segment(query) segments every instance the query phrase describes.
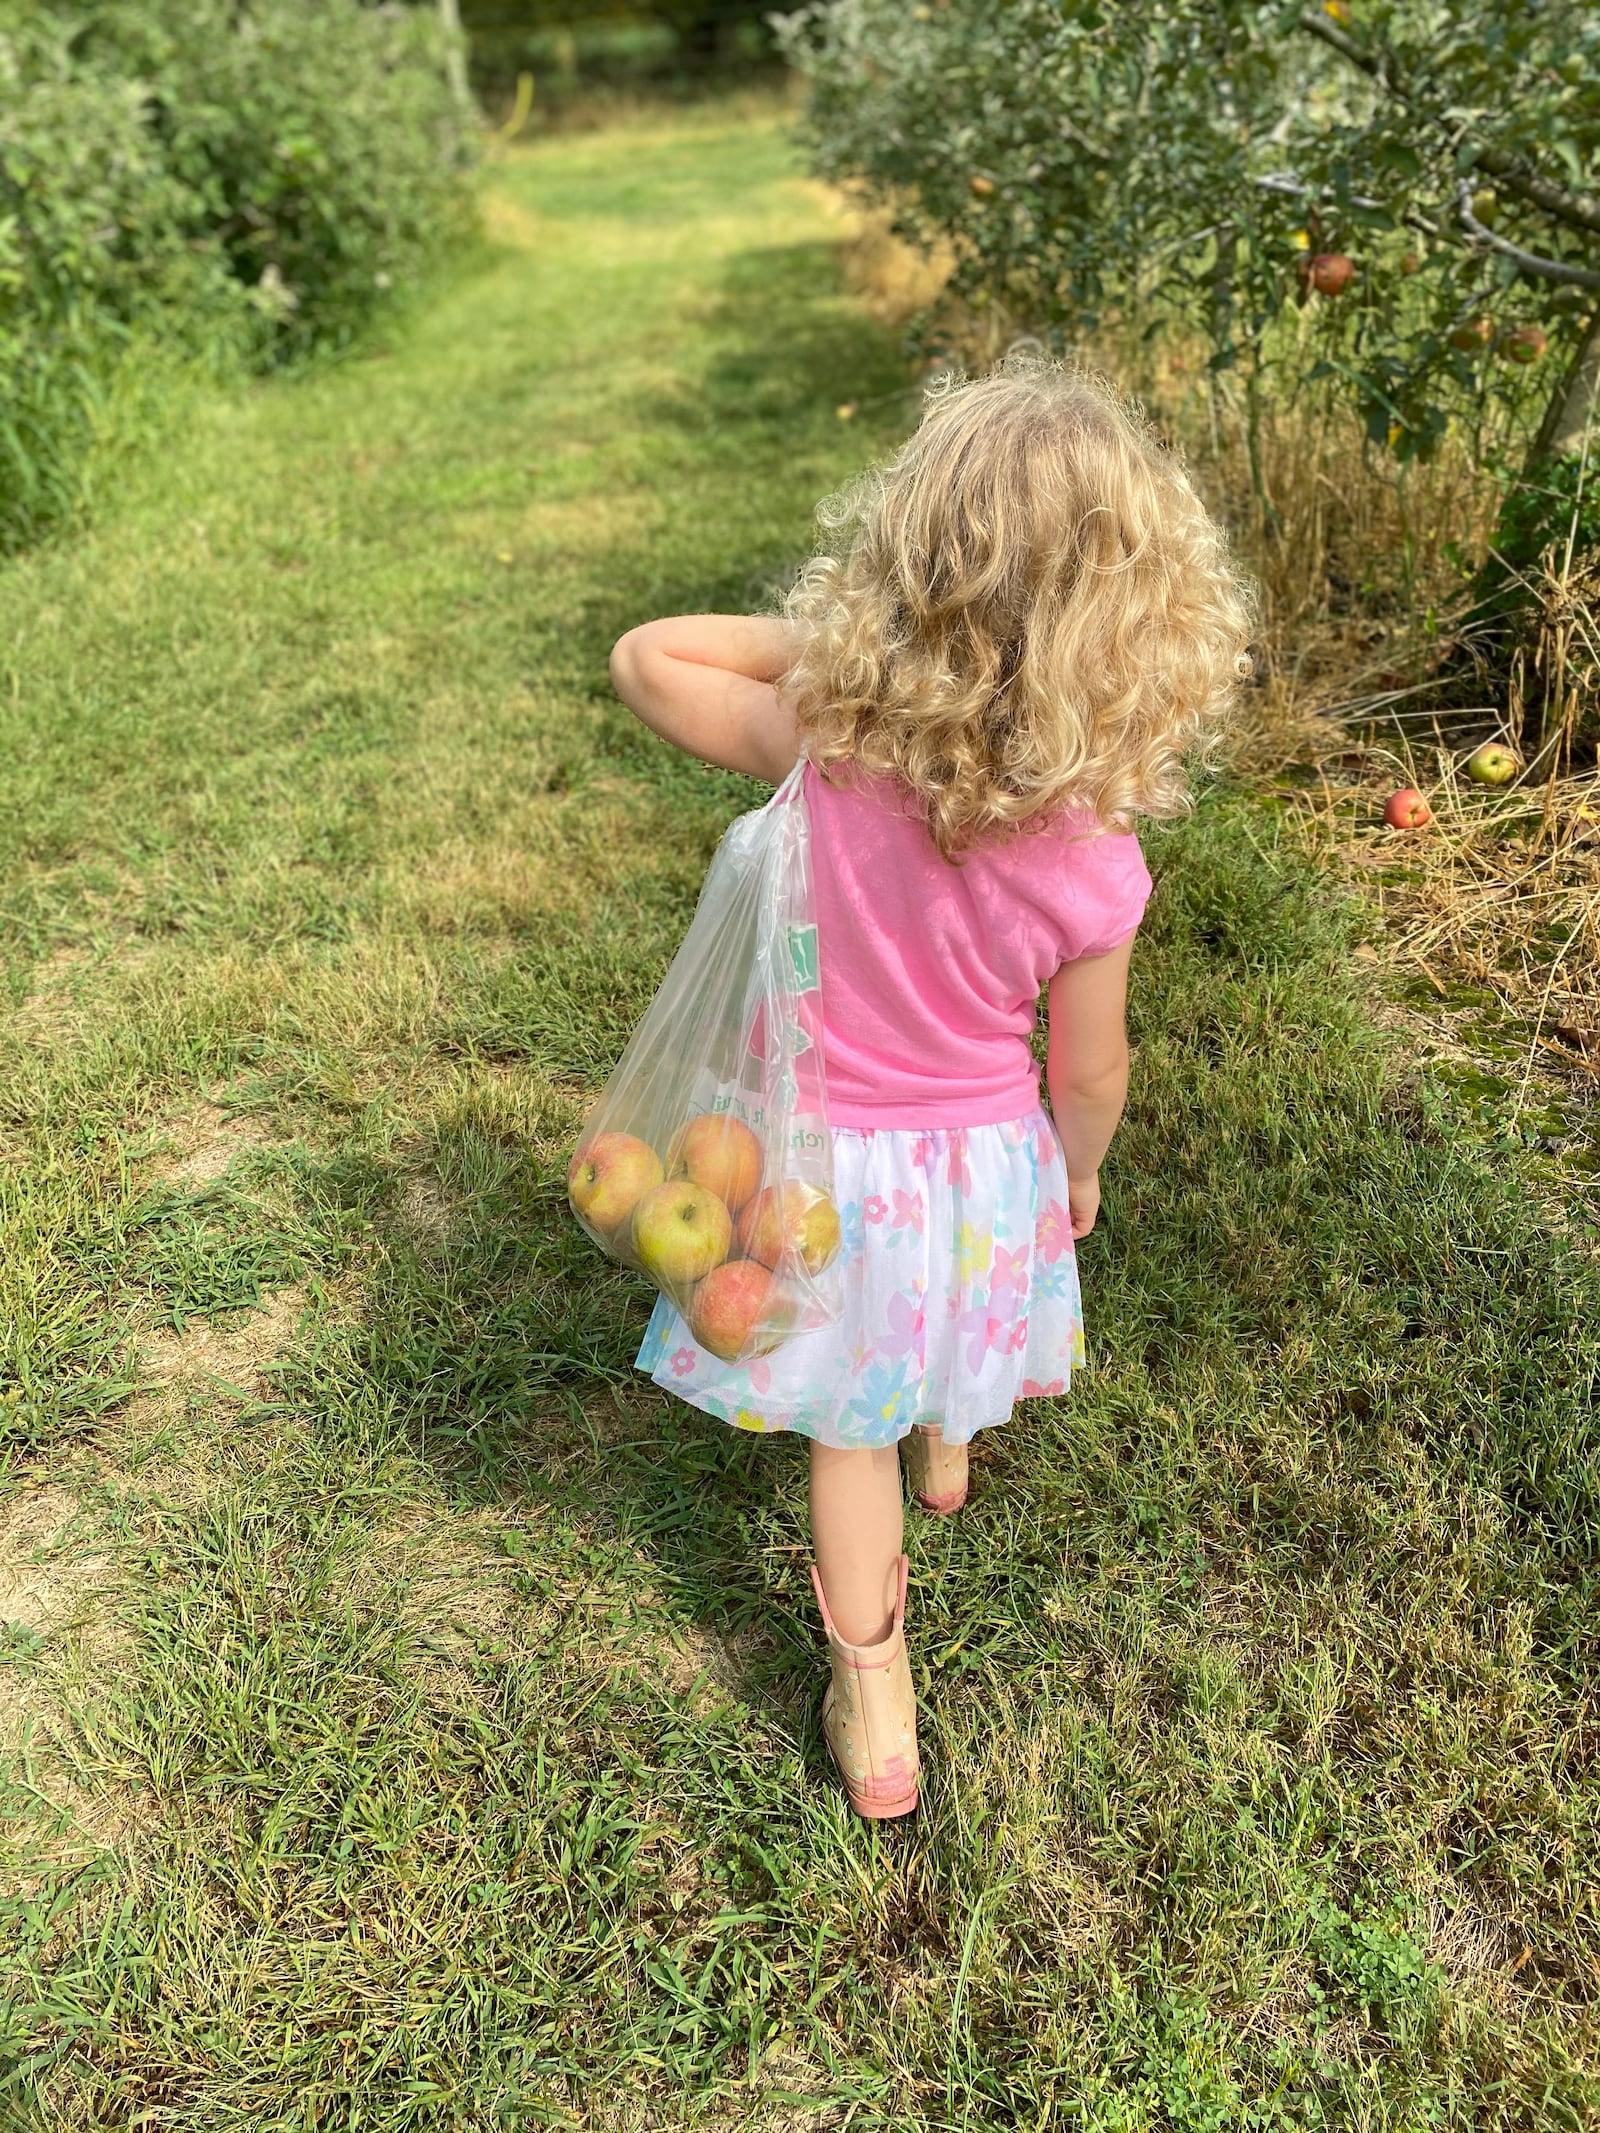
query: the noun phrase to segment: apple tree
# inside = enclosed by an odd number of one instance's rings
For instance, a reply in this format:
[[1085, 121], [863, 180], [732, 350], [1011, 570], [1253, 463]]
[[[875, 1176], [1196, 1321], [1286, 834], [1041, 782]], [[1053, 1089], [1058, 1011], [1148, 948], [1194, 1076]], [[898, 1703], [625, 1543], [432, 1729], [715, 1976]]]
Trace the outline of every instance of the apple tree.
[[[1204, 335], [1215, 372], [1241, 367], [1249, 384], [1310, 341], [1316, 375], [1357, 405], [1373, 443], [1402, 461], [1431, 456], [1452, 424], [1464, 427], [1478, 455], [1511, 475], [1505, 440], [1518, 438], [1517, 476], [1557, 504], [1572, 497], [1600, 386], [1600, 12], [1582, 0], [1096, 0], [821, 0], [779, 20], [780, 41], [810, 83], [809, 130], [818, 168], [893, 204], [902, 235], [954, 243], [957, 291], [979, 306], [993, 300], [1047, 333], [1072, 336], [1112, 312], [1151, 335], [1174, 327]], [[1296, 336], [1277, 330], [1293, 305], [1313, 314]]]

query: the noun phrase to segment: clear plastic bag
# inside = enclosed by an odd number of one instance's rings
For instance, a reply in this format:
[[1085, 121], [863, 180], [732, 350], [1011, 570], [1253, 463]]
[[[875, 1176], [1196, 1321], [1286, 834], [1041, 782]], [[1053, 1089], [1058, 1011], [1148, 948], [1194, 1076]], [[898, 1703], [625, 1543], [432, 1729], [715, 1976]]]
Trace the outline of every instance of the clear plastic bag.
[[793, 1332], [829, 1323], [840, 1315], [837, 1260], [840, 1240], [825, 1092], [816, 922], [802, 759], [767, 804], [730, 824], [712, 860], [689, 932], [583, 1128], [568, 1174], [569, 1201], [583, 1229], [610, 1256], [645, 1273], [682, 1313], [700, 1345], [727, 1361], [744, 1361], [768, 1352]]

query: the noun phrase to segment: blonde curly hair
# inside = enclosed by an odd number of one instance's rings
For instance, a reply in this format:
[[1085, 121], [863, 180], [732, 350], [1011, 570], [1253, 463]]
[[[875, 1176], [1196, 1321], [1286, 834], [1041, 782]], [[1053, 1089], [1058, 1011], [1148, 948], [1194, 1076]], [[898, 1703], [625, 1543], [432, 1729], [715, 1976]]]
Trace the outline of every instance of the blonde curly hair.
[[1097, 376], [1020, 349], [988, 376], [930, 386], [921, 424], [892, 462], [821, 506], [818, 520], [840, 538], [838, 552], [813, 559], [785, 602], [800, 646], [783, 683], [821, 773], [836, 777], [846, 764], [893, 777], [919, 801], [941, 855], [954, 862], [977, 843], [1081, 807], [1106, 827], [1127, 828], [1135, 815], [1174, 817], [1190, 805], [1185, 761], [1211, 743], [1248, 660], [1249, 592], [1231, 571], [1224, 540], [1177, 461], [1120, 393]]

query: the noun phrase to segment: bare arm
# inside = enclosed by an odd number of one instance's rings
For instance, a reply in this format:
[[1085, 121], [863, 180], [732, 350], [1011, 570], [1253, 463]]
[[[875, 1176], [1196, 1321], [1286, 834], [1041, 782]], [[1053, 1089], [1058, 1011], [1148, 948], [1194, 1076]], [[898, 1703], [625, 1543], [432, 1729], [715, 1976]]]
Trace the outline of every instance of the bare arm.
[[1073, 1237], [1088, 1235], [1096, 1220], [1100, 1194], [1098, 1172], [1122, 1114], [1126, 1098], [1129, 1062], [1125, 1023], [1126, 983], [1132, 948], [1131, 939], [1104, 955], [1080, 959], [1059, 968], [1049, 986], [1049, 1039], [1047, 1077], [1053, 1113], [1066, 1158]]
[[664, 618], [637, 626], [617, 641], [610, 658], [611, 679], [622, 701], [654, 732], [704, 762], [779, 783], [796, 762], [800, 742], [793, 714], [775, 686], [791, 662], [793, 641], [788, 624], [770, 617], [702, 615]]

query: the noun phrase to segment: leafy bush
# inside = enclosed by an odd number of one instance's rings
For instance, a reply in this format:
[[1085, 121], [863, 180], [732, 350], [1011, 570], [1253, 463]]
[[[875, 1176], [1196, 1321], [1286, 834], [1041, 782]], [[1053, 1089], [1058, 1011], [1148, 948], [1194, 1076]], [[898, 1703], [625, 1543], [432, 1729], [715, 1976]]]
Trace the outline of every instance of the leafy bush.
[[[1092, 329], [1107, 310], [1142, 332], [1178, 327], [1209, 340], [1212, 368], [1285, 366], [1356, 400], [1373, 443], [1404, 459], [1431, 455], [1455, 417], [1486, 443], [1528, 433], [1541, 400], [1559, 413], [1561, 364], [1594, 336], [1600, 278], [1600, 220], [1592, 201], [1600, 170], [1600, 19], [1586, 0], [1482, 0], [1442, 10], [1429, 0], [1123, 0], [934, 0], [823, 0], [781, 24], [784, 49], [812, 81], [810, 129], [821, 169], [895, 203], [904, 235], [955, 243], [959, 292], [1065, 336]], [[1512, 418], [1478, 429], [1485, 411]]]
[[433, 15], [339, 0], [128, 0], [38, 0], [0, 32], [0, 543], [16, 546], [72, 511], [82, 460], [118, 372], [155, 350], [263, 365], [350, 340], [378, 305], [405, 286], [463, 212], [465, 144], [445, 79]]

